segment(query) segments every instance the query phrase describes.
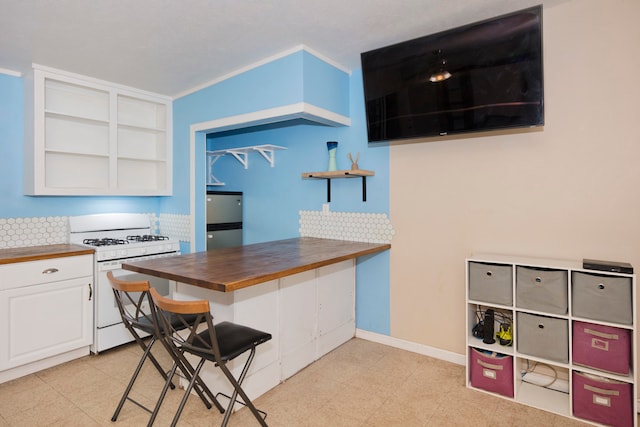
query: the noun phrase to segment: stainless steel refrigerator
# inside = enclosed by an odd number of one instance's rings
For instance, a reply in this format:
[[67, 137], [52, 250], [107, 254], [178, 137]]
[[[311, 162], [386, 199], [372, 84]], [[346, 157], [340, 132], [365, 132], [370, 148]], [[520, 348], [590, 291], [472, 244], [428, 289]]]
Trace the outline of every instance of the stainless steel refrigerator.
[[206, 197], [206, 234], [207, 250], [237, 246], [242, 246], [242, 192], [208, 191]]

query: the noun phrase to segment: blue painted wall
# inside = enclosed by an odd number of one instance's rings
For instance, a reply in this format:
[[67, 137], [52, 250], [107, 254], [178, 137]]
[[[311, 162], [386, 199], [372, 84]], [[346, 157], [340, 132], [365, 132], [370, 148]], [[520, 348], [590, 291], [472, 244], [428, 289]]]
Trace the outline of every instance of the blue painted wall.
[[[353, 126], [333, 128], [302, 121], [292, 121], [283, 125], [261, 127], [250, 132], [222, 134], [206, 142], [204, 134], [197, 141], [198, 152], [196, 167], [198, 194], [203, 194], [197, 200], [199, 234], [204, 236], [205, 150], [207, 145], [214, 149], [249, 145], [270, 144], [285, 146], [287, 150], [277, 151], [274, 169], [257, 153], [250, 154], [249, 169], [245, 170], [235, 158], [226, 155], [216, 163], [216, 175], [228, 185], [219, 189], [243, 191], [245, 195], [245, 244], [299, 236], [298, 210], [319, 210], [326, 201], [326, 185], [324, 181], [301, 180], [301, 172], [325, 170], [327, 166], [326, 141], [338, 141], [338, 168], [350, 168], [347, 152], [360, 153], [360, 168], [375, 170], [376, 176], [368, 179], [368, 202], [361, 202], [361, 180], [333, 180], [331, 210], [340, 211], [389, 213], [389, 183], [388, 148], [383, 146], [371, 148], [367, 146], [361, 76], [359, 71], [350, 76], [306, 52], [300, 51], [174, 101], [174, 195], [170, 197], [35, 197], [22, 195], [23, 154], [23, 78], [0, 74], [0, 217], [68, 216], [104, 212], [145, 212], [189, 214], [190, 142], [189, 125], [196, 123], [301, 102], [305, 102], [351, 117]], [[359, 328], [389, 335], [389, 253], [359, 259], [357, 269], [357, 324]], [[199, 249], [205, 247], [203, 237]]]
[[[276, 151], [274, 169], [257, 153], [249, 154], [249, 167], [245, 170], [240, 162], [230, 155], [223, 156], [215, 163], [214, 172], [216, 177], [227, 185], [223, 187], [210, 187], [211, 190], [240, 191], [244, 193], [244, 244], [299, 237], [299, 210], [320, 210], [326, 201], [326, 181], [301, 179], [302, 172], [326, 170], [328, 161], [326, 141], [338, 141], [338, 169], [347, 169], [351, 166], [346, 154], [360, 152], [359, 167], [376, 171], [376, 176], [367, 179], [368, 194], [367, 202], [362, 202], [360, 179], [332, 180], [332, 211], [389, 213], [389, 183], [388, 146], [369, 147], [367, 143], [361, 75], [359, 71], [350, 76], [303, 50], [179, 99], [174, 102], [174, 160], [177, 174], [174, 180], [175, 195], [162, 208], [172, 204], [188, 210], [189, 179], [188, 172], [190, 144], [189, 126], [193, 124], [300, 102], [305, 102], [352, 118], [352, 127], [331, 127], [300, 120], [242, 130], [199, 136], [196, 145], [196, 165], [198, 196], [196, 207], [197, 251], [204, 248], [205, 151], [266, 144], [282, 146], [287, 150]], [[384, 253], [359, 259], [357, 267], [357, 327], [377, 333], [389, 335], [389, 253]]]
[[[0, 218], [67, 216], [86, 214], [112, 212], [158, 212], [159, 204], [159, 198], [155, 197], [55, 197], [27, 196], [23, 195], [23, 151], [25, 118], [24, 117], [24, 83], [22, 78], [8, 75], [0, 74]], [[82, 176], [77, 177], [81, 180]]]

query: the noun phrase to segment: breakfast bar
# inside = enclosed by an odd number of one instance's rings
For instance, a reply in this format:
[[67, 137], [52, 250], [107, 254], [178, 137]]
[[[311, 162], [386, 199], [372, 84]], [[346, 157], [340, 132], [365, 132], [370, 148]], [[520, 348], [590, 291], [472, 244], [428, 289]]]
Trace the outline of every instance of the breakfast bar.
[[229, 292], [309, 270], [389, 249], [390, 245], [304, 237], [195, 253], [175, 257], [152, 260], [130, 264], [123, 264], [124, 269], [130, 270], [216, 291]]
[[[272, 333], [273, 339], [258, 348], [255, 360], [242, 387], [252, 399], [259, 396], [330, 351], [352, 338], [355, 334], [355, 304], [356, 258], [371, 255], [390, 249], [390, 244], [356, 242], [306, 237], [296, 238], [188, 254], [133, 263], [122, 263], [124, 269], [167, 279], [175, 282], [173, 298], [186, 300], [208, 299], [215, 322], [230, 321]], [[229, 392], [226, 380], [211, 366], [202, 376], [205, 381], [220, 391]], [[243, 365], [243, 360], [231, 366], [234, 373]]]

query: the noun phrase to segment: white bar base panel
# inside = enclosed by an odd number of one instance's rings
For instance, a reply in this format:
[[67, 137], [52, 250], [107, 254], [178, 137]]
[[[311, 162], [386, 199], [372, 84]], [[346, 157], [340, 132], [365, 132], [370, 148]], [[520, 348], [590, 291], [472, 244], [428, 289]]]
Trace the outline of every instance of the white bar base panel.
[[[215, 323], [226, 320], [270, 332], [273, 339], [257, 347], [255, 359], [248, 372], [242, 387], [250, 398], [254, 399], [271, 389], [334, 349], [353, 338], [355, 334], [355, 260], [347, 260], [245, 288], [232, 292], [224, 293], [177, 282], [174, 298], [181, 300], [206, 299], [210, 304]], [[212, 390], [230, 394], [232, 389], [223, 374], [211, 363], [206, 363], [201, 372], [202, 377]], [[227, 365], [237, 378], [248, 355], [242, 355]]]

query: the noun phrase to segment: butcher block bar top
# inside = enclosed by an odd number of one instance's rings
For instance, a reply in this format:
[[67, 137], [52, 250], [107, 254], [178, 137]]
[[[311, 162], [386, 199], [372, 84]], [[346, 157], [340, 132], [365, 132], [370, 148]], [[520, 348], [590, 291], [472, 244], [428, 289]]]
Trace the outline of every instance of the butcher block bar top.
[[7, 264], [32, 261], [73, 256], [91, 254], [95, 253], [93, 249], [77, 245], [69, 244], [56, 244], [49, 245], [3, 249], [0, 249], [0, 264]]
[[188, 254], [133, 263], [123, 263], [121, 267], [125, 269], [217, 291], [229, 292], [294, 274], [389, 249], [391, 244], [366, 243], [306, 237], [296, 238]]

